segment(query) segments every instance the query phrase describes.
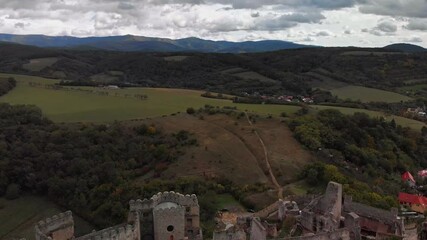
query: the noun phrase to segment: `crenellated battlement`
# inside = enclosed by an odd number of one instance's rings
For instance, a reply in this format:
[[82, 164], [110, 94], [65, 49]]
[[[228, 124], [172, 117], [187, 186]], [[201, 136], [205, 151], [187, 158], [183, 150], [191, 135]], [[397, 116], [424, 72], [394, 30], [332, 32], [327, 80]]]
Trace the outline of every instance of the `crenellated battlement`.
[[156, 239], [170, 239], [170, 235], [177, 239], [197, 239], [201, 239], [199, 209], [198, 201], [196, 195], [185, 195], [173, 192], [161, 192], [148, 199], [130, 200], [130, 209], [126, 223], [90, 233], [83, 236], [74, 236], [74, 223], [71, 211], [59, 214], [41, 221], [35, 226], [36, 235], [36, 240], [68, 240], [72, 239], [77, 240], [141, 240], [142, 237], [150, 236]]
[[61, 213], [59, 214], [38, 222], [35, 227], [36, 236], [36, 240], [45, 240], [52, 239], [52, 234], [59, 231], [63, 230], [68, 229], [68, 232], [66, 234], [71, 235], [69, 234], [74, 235], [74, 222], [71, 211], [66, 211], [68, 212]]
[[198, 201], [197, 196], [193, 194], [191, 195], [185, 195], [171, 191], [172, 192], [164, 192], [162, 193], [160, 192], [149, 199], [144, 199], [132, 200], [129, 202], [130, 208], [131, 211], [146, 210], [155, 208], [158, 205], [165, 202], [172, 202], [182, 206], [198, 206]]
[[93, 232], [84, 236], [74, 239], [77, 240], [106, 240], [117, 239], [121, 240], [128, 239], [137, 239], [139, 234], [137, 227], [134, 226], [129, 224], [122, 224], [116, 226], [101, 230], [102, 231]]
[[166, 208], [162, 209], [157, 209], [154, 211], [153, 212], [155, 218], [165, 217], [166, 218], [172, 216], [180, 216], [184, 217], [185, 215], [185, 207], [181, 206], [177, 206], [177, 207]]

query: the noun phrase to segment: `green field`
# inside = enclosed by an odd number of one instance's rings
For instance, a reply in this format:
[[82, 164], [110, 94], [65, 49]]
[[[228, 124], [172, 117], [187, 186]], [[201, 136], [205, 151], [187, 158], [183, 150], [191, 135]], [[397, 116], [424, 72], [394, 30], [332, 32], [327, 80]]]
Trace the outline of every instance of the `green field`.
[[372, 117], [384, 117], [386, 121], [391, 121], [393, 118], [396, 122], [396, 123], [405, 127], [409, 127], [416, 130], [421, 130], [422, 127], [427, 125], [422, 122], [398, 116], [384, 114], [384, 113], [373, 111], [363, 109], [347, 108], [343, 107], [339, 107], [323, 106], [317, 105], [312, 108], [316, 110], [332, 109], [336, 109], [345, 114], [353, 114], [357, 112], [360, 112], [365, 113]]
[[31, 59], [29, 63], [23, 65], [22, 67], [27, 70], [30, 71], [38, 71], [43, 70], [43, 69], [52, 65], [58, 61], [58, 58], [40, 58], [38, 59]]
[[406, 94], [411, 96], [416, 95], [425, 95], [427, 92], [427, 84], [423, 83], [424, 84], [419, 84], [408, 86], [401, 87], [397, 89], [397, 90], [403, 94]]
[[[0, 102], [7, 102], [13, 104], [32, 104], [40, 107], [46, 116], [57, 122], [111, 122], [115, 120], [127, 120], [157, 117], [185, 111], [188, 107], [200, 108], [207, 104], [215, 106], [234, 106], [243, 111], [245, 110], [263, 115], [271, 114], [278, 117], [283, 111], [289, 114], [293, 114], [301, 108], [297, 106], [284, 105], [240, 104], [233, 103], [228, 100], [213, 99], [201, 97], [202, 91], [178, 89], [144, 88], [133, 88], [114, 90], [98, 89], [98, 91], [109, 92], [110, 96], [101, 96], [94, 94], [78, 91], [74, 91], [54, 90], [29, 86], [28, 82], [36, 82], [44, 84], [53, 84], [59, 81], [37, 77], [18, 75], [0, 74], [0, 77], [15, 77], [18, 83], [16, 88], [4, 96], [0, 97]], [[417, 121], [395, 116], [387, 116], [383, 113], [361, 109], [321, 106], [316, 105], [312, 107], [319, 110], [331, 108], [337, 109], [346, 114], [352, 114], [355, 112], [364, 112], [372, 116], [382, 116], [390, 120], [394, 118], [398, 124], [418, 130], [426, 124]], [[140, 100], [133, 98], [128, 98], [122, 97], [125, 93], [132, 96], [135, 94], [146, 94], [149, 100]], [[80, 89], [97, 89], [88, 87]], [[116, 97], [116, 94], [121, 95]]]
[[[84, 92], [72, 91], [54, 90], [29, 86], [28, 82], [37, 82], [45, 84], [53, 84], [59, 82], [56, 80], [51, 80], [37, 77], [5, 74], [0, 74], [0, 77], [14, 77], [18, 82], [17, 87], [6, 95], [0, 98], [0, 102], [7, 102], [13, 104], [33, 104], [39, 106], [48, 117], [53, 120], [59, 122], [110, 122], [116, 120], [125, 120], [155, 117], [172, 114], [178, 112], [184, 112], [189, 107], [201, 108], [206, 104], [217, 106], [235, 106], [240, 110], [246, 110], [266, 115], [269, 114], [279, 115], [283, 112], [290, 114], [294, 113], [300, 108], [296, 106], [272, 105], [235, 104], [228, 100], [224, 100], [204, 98], [199, 95], [205, 92], [192, 90], [172, 89], [132, 88], [116, 90], [110, 90], [100, 89], [100, 91], [107, 91], [111, 94], [108, 96], [101, 96]], [[123, 95], [146, 94], [149, 100], [138, 100], [134, 98], [114, 97], [116, 93]]]
[[169, 61], [175, 62], [179, 62], [184, 60], [188, 58], [190, 56], [170, 56], [168, 57], [164, 57], [164, 60]]
[[259, 80], [260, 82], [271, 83], [277, 83], [278, 81], [272, 79], [264, 76], [256, 72], [250, 71], [244, 71], [246, 72], [234, 73], [233, 75], [241, 78], [250, 80], [253, 79]]
[[348, 86], [344, 87], [331, 90], [332, 94], [337, 96], [341, 99], [359, 100], [362, 102], [386, 102], [390, 103], [404, 101], [408, 101], [412, 100], [411, 98], [397, 93], [376, 89], [363, 87], [359, 86]]
[[225, 209], [244, 209], [244, 207], [230, 194], [220, 194], [216, 196], [217, 204], [217, 206], [216, 206], [218, 210]]
[[[32, 196], [27, 196], [11, 201], [0, 198], [0, 239], [14, 239], [25, 238], [29, 240], [35, 239], [34, 234], [34, 227], [37, 222], [46, 218], [64, 212], [58, 206], [40, 197]], [[76, 216], [74, 216], [76, 236], [79, 236], [90, 232], [94, 229], [89, 223]]]

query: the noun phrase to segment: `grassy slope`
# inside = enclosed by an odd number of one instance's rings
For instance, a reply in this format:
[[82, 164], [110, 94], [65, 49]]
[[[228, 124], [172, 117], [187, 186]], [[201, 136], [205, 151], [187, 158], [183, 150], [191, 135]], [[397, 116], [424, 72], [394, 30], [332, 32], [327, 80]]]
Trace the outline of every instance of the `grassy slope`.
[[[240, 110], [246, 110], [266, 115], [270, 114], [278, 116], [283, 112], [290, 114], [295, 113], [299, 108], [298, 106], [280, 105], [267, 105], [235, 104], [228, 100], [211, 99], [199, 97], [203, 91], [176, 89], [159, 89], [133, 88], [117, 90], [100, 90], [110, 92], [111, 96], [100, 96], [83, 92], [69, 91], [58, 91], [32, 87], [27, 84], [31, 81], [47, 84], [53, 84], [58, 81], [38, 77], [7, 74], [0, 74], [0, 77], [15, 77], [18, 82], [17, 87], [5, 96], [0, 97], [0, 102], [8, 102], [12, 104], [33, 104], [39, 106], [48, 117], [53, 120], [59, 122], [110, 122], [116, 120], [127, 120], [139, 118], [149, 118], [172, 114], [180, 111], [184, 112], [188, 106], [198, 108], [208, 104], [216, 106], [235, 106]], [[399, 124], [419, 129], [426, 124], [420, 122], [400, 117], [394, 117]], [[357, 112], [366, 112], [372, 116], [385, 116], [382, 113], [358, 109], [334, 107], [345, 113], [350, 114]], [[127, 94], [144, 94], [148, 95], [148, 100], [141, 101], [133, 98], [115, 97], [116, 91], [122, 95]], [[319, 109], [334, 108], [326, 106], [314, 106]]]
[[[164, 131], [173, 133], [183, 129], [192, 132], [197, 139], [200, 146], [191, 148], [175, 163], [166, 171], [162, 177], [167, 178], [174, 178], [178, 176], [201, 176], [212, 177], [221, 176], [239, 184], [249, 184], [259, 182], [270, 182], [269, 176], [267, 174], [264, 153], [259, 141], [245, 118], [238, 119], [222, 114], [218, 114], [211, 116], [205, 116], [203, 121], [196, 117], [185, 114], [155, 119], [144, 121], [148, 124], [153, 123]], [[270, 160], [274, 173], [282, 185], [296, 180], [296, 175], [305, 165], [311, 161], [311, 155], [294, 139], [290, 130], [277, 119], [258, 119], [254, 126], [259, 132], [267, 147]]]
[[337, 96], [342, 99], [346, 99], [348, 98], [354, 100], [359, 100], [363, 102], [393, 102], [408, 101], [413, 99], [406, 96], [400, 94], [382, 90], [376, 89], [357, 86], [347, 86], [345, 87], [339, 88], [331, 90], [332, 94]]
[[258, 80], [262, 82], [271, 83], [277, 83], [278, 81], [272, 79], [264, 76], [256, 72], [251, 71], [247, 71], [247, 72], [236, 73], [232, 75], [236, 76], [241, 77], [241, 78], [251, 80], [249, 79], [254, 79]]
[[383, 117], [388, 121], [392, 121], [390, 120], [395, 119], [396, 123], [405, 127], [409, 127], [416, 130], [420, 130], [423, 126], [426, 126], [426, 124], [422, 122], [411, 119], [406, 118], [392, 115], [387, 115], [383, 113], [379, 112], [362, 109], [348, 108], [340, 107], [336, 107], [324, 106], [316, 105], [311, 107], [316, 110], [332, 109], [336, 109], [340, 111], [345, 114], [353, 114], [357, 112], [360, 112], [365, 113], [372, 117]]
[[[28, 240], [35, 239], [34, 234], [34, 225], [39, 221], [57, 214], [64, 211], [56, 205], [40, 197], [30, 196], [25, 196], [15, 200], [10, 201], [0, 198], [0, 205], [4, 207], [0, 209], [0, 239], [26, 238]], [[79, 236], [86, 233], [88, 233], [94, 228], [90, 224], [78, 217], [74, 216], [76, 236]]]
[[[241, 110], [247, 110], [265, 114], [271, 113], [278, 115], [282, 112], [286, 112], [292, 114], [300, 108], [296, 106], [270, 106], [243, 104], [234, 104], [228, 100], [209, 99], [200, 97], [201, 91], [173, 89], [156, 89], [134, 88], [118, 90], [101, 90], [111, 92], [111, 96], [100, 96], [83, 92], [67, 91], [59, 91], [30, 87], [28, 84], [29, 81], [52, 84], [58, 81], [35, 77], [5, 74], [0, 74], [0, 77], [14, 76], [18, 81], [18, 86], [8, 94], [0, 98], [0, 102], [8, 102], [14, 104], [33, 104], [39, 106], [48, 117], [57, 122], [72, 122], [81, 121], [108, 122], [116, 120], [126, 120], [138, 118], [145, 118], [166, 115], [180, 111], [185, 111], [187, 107], [193, 107], [198, 108], [208, 104], [216, 106], [236, 106]], [[132, 98], [125, 98], [112, 96], [116, 92], [123, 94], [144, 94], [148, 95], [148, 100], [143, 101]]]
[[57, 62], [58, 60], [58, 58], [42, 58], [38, 59], [33, 59], [28, 63], [23, 65], [22, 67], [27, 70], [32, 71], [38, 71], [42, 70], [47, 67], [51, 66]]

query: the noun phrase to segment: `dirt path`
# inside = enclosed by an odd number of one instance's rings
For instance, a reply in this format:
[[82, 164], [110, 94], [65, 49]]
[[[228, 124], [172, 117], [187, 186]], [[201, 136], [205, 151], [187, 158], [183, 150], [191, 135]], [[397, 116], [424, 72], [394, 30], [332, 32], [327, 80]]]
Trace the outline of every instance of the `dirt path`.
[[278, 197], [279, 199], [283, 199], [283, 189], [278, 182], [272, 171], [268, 155], [268, 152], [264, 142], [256, 129], [255, 129], [253, 124], [249, 118], [249, 117], [246, 111], [245, 114], [248, 122], [253, 129], [260, 142], [264, 152], [265, 157], [265, 161], [271, 180], [274, 185], [277, 189], [278, 193]]

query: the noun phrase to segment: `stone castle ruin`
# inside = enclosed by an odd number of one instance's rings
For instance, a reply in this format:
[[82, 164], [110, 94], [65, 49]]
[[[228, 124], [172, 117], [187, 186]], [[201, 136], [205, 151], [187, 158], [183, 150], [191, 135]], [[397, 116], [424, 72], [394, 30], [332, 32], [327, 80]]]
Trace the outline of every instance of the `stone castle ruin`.
[[[397, 208], [388, 211], [353, 202], [351, 197], [343, 195], [342, 185], [334, 182], [330, 182], [324, 195], [308, 199], [307, 203], [285, 200], [281, 200], [256, 213], [245, 213], [239, 214], [228, 212], [218, 212], [217, 217], [217, 226], [213, 235], [213, 240], [264, 240], [268, 239], [295, 240], [348, 240], [371, 239], [413, 239], [406, 238], [404, 220], [398, 216]], [[72, 213], [68, 211], [39, 222], [35, 227], [36, 235], [36, 240], [202, 240], [203, 238], [200, 226], [200, 209], [196, 195], [184, 195], [173, 192], [165, 192], [156, 194], [151, 199], [137, 200], [131, 200], [127, 221], [122, 224], [88, 234], [84, 236], [74, 236], [74, 225]], [[287, 218], [296, 220], [291, 230], [279, 239], [280, 226]], [[297, 206], [301, 203], [305, 206], [301, 209]]]
[[[264, 240], [268, 239], [281, 240], [349, 240], [372, 239], [411, 239], [405, 237], [405, 232], [404, 221], [398, 215], [397, 209], [393, 209], [388, 211], [372, 207], [359, 203], [353, 202], [351, 196], [344, 196], [341, 183], [329, 182], [325, 194], [313, 198], [300, 210], [296, 202], [287, 200], [280, 200], [259, 212], [249, 215], [237, 216], [234, 222], [224, 222], [222, 218], [218, 218], [219, 222], [218, 227], [214, 233], [213, 240]], [[288, 217], [294, 218], [296, 223], [292, 227], [291, 232], [280, 238], [277, 230]]]
[[198, 201], [196, 195], [184, 195], [173, 192], [165, 192], [155, 195], [149, 199], [139, 200], [131, 200], [128, 218], [126, 223], [115, 226], [78, 237], [74, 236], [74, 223], [72, 213], [68, 211], [39, 222], [35, 227], [35, 234], [36, 240], [135, 240], [203, 240], [202, 233], [200, 226], [200, 211]]

